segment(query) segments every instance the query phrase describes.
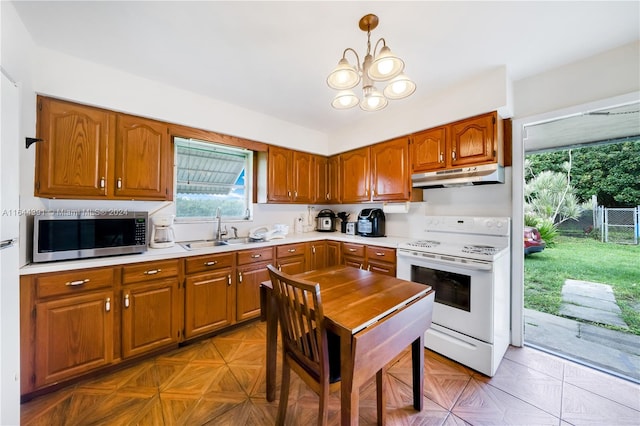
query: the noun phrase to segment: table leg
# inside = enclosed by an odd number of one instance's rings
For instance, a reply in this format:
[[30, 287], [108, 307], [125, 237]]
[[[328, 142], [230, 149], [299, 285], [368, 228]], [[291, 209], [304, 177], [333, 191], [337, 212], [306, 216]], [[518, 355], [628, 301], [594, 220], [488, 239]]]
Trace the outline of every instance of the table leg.
[[264, 291], [262, 298], [265, 307], [266, 319], [266, 395], [267, 401], [274, 401], [276, 390], [276, 368], [277, 346], [277, 330], [278, 320], [276, 304], [271, 290], [267, 290], [263, 287], [260, 291]]
[[352, 335], [345, 333], [340, 335], [341, 349], [341, 426], [358, 425], [359, 407], [359, 388], [353, 386], [353, 374]]
[[421, 411], [423, 407], [423, 394], [424, 372], [424, 335], [422, 332], [419, 337], [412, 343], [412, 367], [413, 401], [413, 405], [416, 410]]

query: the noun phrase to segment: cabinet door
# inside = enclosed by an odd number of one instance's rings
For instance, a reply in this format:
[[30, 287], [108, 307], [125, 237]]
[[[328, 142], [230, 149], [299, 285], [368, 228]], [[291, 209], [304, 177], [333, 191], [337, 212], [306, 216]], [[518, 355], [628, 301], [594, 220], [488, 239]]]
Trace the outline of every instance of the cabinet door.
[[175, 277], [161, 280], [138, 283], [134, 285], [124, 286], [122, 292], [122, 349], [124, 358], [135, 356], [172, 344], [177, 344], [179, 339], [178, 320], [179, 312], [178, 281]]
[[315, 171], [313, 165], [313, 156], [308, 153], [293, 151], [292, 160], [292, 170], [293, 188], [292, 201], [300, 203], [309, 203], [314, 202], [315, 196]]
[[116, 173], [115, 196], [137, 199], [171, 200], [173, 197], [171, 145], [166, 124], [133, 116], [118, 115], [118, 132], [116, 149], [115, 166]]
[[114, 331], [113, 292], [109, 290], [44, 302], [36, 303], [36, 335], [37, 349], [35, 355], [35, 388], [57, 382], [88, 372], [93, 369], [110, 364], [113, 358]]
[[491, 113], [458, 122], [451, 125], [451, 166], [462, 166], [472, 164], [478, 164], [496, 161], [497, 151], [496, 130], [495, 132], [496, 114]]
[[38, 102], [38, 137], [43, 140], [36, 144], [36, 162], [35, 195], [42, 197], [76, 198], [80, 197], [98, 198], [107, 196], [108, 168], [108, 150], [115, 140], [115, 114], [107, 111], [52, 99], [39, 97]]
[[341, 188], [340, 159], [340, 155], [329, 157], [327, 167], [328, 193], [328, 203], [341, 203], [342, 195]]
[[306, 264], [306, 260], [304, 256], [294, 256], [281, 259], [279, 259], [277, 263], [278, 269], [288, 274], [295, 275], [307, 271]]
[[409, 142], [407, 137], [403, 137], [379, 144], [371, 146], [371, 175], [372, 197], [372, 201], [405, 201], [410, 199], [411, 181], [409, 158]]
[[315, 241], [310, 243], [310, 260], [308, 270], [312, 270], [324, 268], [328, 266], [328, 259], [327, 255], [328, 247], [326, 241]]
[[268, 152], [267, 201], [272, 202], [289, 202], [292, 197], [292, 182], [291, 167], [293, 152], [288, 149], [272, 146], [270, 146]]
[[231, 268], [226, 268], [207, 273], [193, 275], [186, 278], [185, 311], [185, 337], [189, 338], [217, 330], [233, 323], [233, 281]]
[[423, 172], [441, 169], [446, 167], [447, 152], [448, 148], [446, 145], [446, 127], [441, 127], [420, 132], [412, 136], [412, 172]]
[[359, 149], [341, 154], [340, 171], [340, 179], [342, 191], [342, 203], [369, 201], [370, 197], [370, 172], [369, 168], [370, 162], [370, 151], [369, 147]]
[[341, 264], [341, 243], [336, 241], [327, 241], [327, 266], [333, 266]]
[[328, 158], [320, 156], [314, 156], [314, 169], [315, 171], [314, 176], [315, 180], [314, 203], [325, 203], [329, 201]]
[[261, 283], [270, 279], [266, 266], [269, 262], [262, 262], [237, 267], [238, 276], [236, 286], [236, 319], [240, 321], [258, 317], [260, 314], [260, 292], [259, 290]]

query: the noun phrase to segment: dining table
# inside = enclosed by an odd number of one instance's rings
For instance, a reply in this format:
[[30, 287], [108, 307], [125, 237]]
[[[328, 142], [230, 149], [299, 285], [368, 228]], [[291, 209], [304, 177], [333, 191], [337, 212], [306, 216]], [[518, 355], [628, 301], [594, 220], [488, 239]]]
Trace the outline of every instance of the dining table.
[[[411, 345], [412, 367], [413, 408], [421, 412], [423, 406], [424, 352], [424, 333], [431, 325], [435, 293], [431, 286], [344, 265], [340, 265], [301, 273], [294, 276], [319, 284], [326, 329], [340, 337], [341, 383], [341, 425], [357, 425], [359, 413], [359, 388]], [[270, 281], [264, 281], [260, 288], [261, 318], [266, 324], [266, 392], [268, 401], [274, 401], [276, 390], [276, 367], [278, 324], [277, 308]], [[385, 404], [383, 396], [382, 408]]]

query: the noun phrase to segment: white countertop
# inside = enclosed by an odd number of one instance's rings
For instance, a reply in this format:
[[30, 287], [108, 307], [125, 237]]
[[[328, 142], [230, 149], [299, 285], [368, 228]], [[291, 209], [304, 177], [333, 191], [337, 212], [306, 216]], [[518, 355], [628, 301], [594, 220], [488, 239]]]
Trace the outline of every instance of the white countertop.
[[127, 255], [75, 260], [28, 264], [20, 268], [20, 275], [29, 275], [43, 273], [56, 272], [99, 267], [115, 266], [143, 262], [172, 259], [216, 253], [219, 253], [302, 242], [328, 240], [369, 245], [373, 245], [392, 248], [397, 248], [398, 244], [409, 240], [408, 238], [394, 237], [390, 236], [373, 238], [350, 235], [337, 232], [311, 232], [299, 234], [289, 234], [283, 239], [277, 239], [265, 242], [227, 245], [191, 250], [186, 250], [177, 242], [174, 247], [160, 249], [150, 248], [145, 252], [140, 254]]

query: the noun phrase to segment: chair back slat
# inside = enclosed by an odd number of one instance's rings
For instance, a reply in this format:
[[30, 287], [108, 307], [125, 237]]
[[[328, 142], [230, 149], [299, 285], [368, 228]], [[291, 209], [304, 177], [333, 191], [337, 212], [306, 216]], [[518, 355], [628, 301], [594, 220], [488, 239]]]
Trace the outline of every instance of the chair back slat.
[[274, 295], [277, 301], [279, 320], [283, 337], [283, 348], [311, 373], [319, 378], [324, 376], [324, 371], [328, 374], [329, 368], [327, 348], [327, 339], [322, 308], [319, 284], [295, 278], [276, 269], [273, 265], [268, 265]]

